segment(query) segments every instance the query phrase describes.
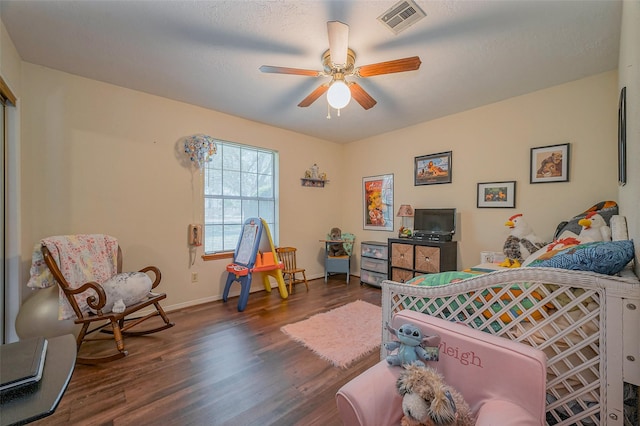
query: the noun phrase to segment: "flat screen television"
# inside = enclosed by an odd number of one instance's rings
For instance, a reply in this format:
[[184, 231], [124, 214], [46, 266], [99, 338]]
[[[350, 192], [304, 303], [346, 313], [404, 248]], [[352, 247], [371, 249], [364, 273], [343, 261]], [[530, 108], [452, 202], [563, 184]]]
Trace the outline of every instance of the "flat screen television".
[[456, 208], [440, 208], [438, 209], [414, 209], [414, 230], [413, 235], [417, 238], [423, 238], [436, 239], [444, 241], [451, 241], [452, 237], [455, 233], [456, 229]]

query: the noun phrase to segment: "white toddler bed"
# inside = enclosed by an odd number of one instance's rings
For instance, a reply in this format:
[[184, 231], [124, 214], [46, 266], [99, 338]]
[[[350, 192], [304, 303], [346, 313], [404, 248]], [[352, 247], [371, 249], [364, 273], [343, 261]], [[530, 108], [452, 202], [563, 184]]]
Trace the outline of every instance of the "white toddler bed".
[[[387, 280], [382, 282], [383, 323], [390, 322], [393, 314], [404, 309], [419, 311], [440, 318], [462, 322], [472, 327], [500, 336], [531, 345], [544, 351], [547, 356], [547, 425], [637, 425], [637, 387], [640, 383], [640, 282], [628, 266], [619, 276], [604, 275], [599, 273], [540, 267], [526, 267], [501, 270], [479, 275], [443, 286], [421, 287]], [[383, 331], [383, 343], [392, 340], [388, 333]], [[624, 398], [636, 399], [625, 409]], [[386, 357], [387, 353], [382, 344], [381, 357]]]

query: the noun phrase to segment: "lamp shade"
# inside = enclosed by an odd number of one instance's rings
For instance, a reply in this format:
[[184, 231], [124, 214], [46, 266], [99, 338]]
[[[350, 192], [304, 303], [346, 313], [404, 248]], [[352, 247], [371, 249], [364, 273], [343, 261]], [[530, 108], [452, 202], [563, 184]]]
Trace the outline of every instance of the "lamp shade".
[[402, 204], [399, 208], [397, 214], [398, 217], [413, 217], [414, 215], [414, 211], [411, 205]]
[[335, 109], [341, 109], [347, 106], [351, 99], [351, 94], [350, 90], [344, 80], [335, 80], [331, 85], [328, 90], [327, 95], [327, 100], [330, 106]]

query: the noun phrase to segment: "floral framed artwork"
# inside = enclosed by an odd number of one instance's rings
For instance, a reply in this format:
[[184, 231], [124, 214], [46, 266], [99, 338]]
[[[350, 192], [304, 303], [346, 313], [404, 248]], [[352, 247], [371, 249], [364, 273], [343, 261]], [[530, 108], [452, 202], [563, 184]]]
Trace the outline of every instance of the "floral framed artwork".
[[477, 208], [515, 208], [516, 186], [516, 181], [507, 181], [503, 182], [495, 182], [477, 183]]
[[570, 148], [570, 143], [532, 148], [531, 147], [530, 166], [530, 183], [569, 182]]
[[452, 183], [452, 151], [439, 153], [426, 155], [415, 157], [414, 162], [414, 186], [435, 184]]
[[363, 213], [364, 218], [363, 225], [363, 229], [386, 231], [393, 231], [393, 174], [363, 177]]

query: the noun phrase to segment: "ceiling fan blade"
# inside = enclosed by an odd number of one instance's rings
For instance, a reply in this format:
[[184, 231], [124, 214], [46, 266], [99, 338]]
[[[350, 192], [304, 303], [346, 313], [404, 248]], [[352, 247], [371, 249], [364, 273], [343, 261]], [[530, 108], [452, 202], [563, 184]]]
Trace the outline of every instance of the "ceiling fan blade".
[[361, 77], [367, 77], [400, 72], [410, 71], [419, 69], [421, 62], [420, 58], [417, 56], [406, 58], [362, 66], [357, 69], [356, 74]]
[[326, 83], [321, 85], [317, 88], [303, 100], [297, 105], [300, 107], [307, 107], [309, 106], [328, 90], [329, 85]]
[[289, 74], [307, 76], [315, 77], [319, 77], [322, 73], [319, 71], [303, 69], [282, 67], [262, 65], [259, 69], [261, 72], [268, 73], [272, 73]]
[[343, 66], [347, 64], [347, 53], [348, 45], [349, 27], [348, 25], [338, 21], [329, 21], [327, 24], [330, 54], [332, 63], [339, 66]]
[[378, 102], [370, 96], [361, 86], [354, 82], [349, 83], [349, 87], [352, 97], [366, 110], [372, 108]]

